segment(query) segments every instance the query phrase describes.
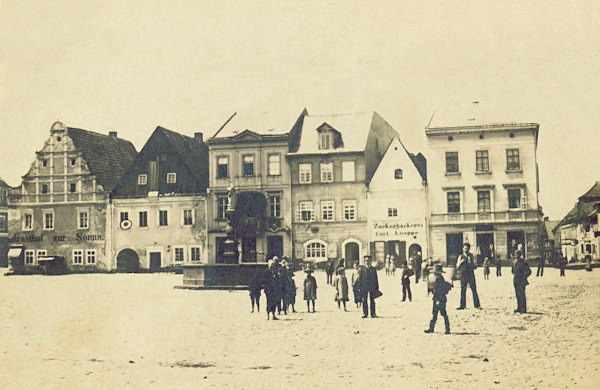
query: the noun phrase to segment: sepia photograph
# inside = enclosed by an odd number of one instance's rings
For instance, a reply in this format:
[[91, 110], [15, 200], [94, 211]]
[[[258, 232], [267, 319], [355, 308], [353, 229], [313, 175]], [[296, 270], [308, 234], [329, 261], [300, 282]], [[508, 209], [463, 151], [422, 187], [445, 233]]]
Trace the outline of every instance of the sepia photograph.
[[600, 3], [596, 1], [496, 1], [170, 0], [2, 0], [0, 8], [0, 389], [594, 389], [600, 387], [600, 138], [595, 136], [600, 118]]

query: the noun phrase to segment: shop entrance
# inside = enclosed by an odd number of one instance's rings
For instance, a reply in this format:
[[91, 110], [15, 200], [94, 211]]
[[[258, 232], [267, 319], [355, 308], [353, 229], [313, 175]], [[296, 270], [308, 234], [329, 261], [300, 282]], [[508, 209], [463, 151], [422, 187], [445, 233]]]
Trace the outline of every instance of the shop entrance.
[[526, 249], [524, 244], [525, 242], [525, 233], [522, 231], [508, 231], [507, 234], [507, 253], [511, 259], [516, 259], [516, 252], [519, 248], [523, 251], [522, 256], [526, 258]]
[[448, 265], [455, 265], [458, 257], [462, 252], [463, 241], [463, 237], [462, 233], [446, 233], [446, 260]]
[[478, 233], [476, 237], [476, 242], [477, 246], [476, 250], [477, 258], [477, 263], [482, 264], [485, 257], [488, 257], [491, 262], [493, 257], [494, 241], [494, 237], [493, 233]]
[[402, 267], [403, 262], [407, 260], [406, 255], [406, 241], [388, 241], [388, 252], [395, 260], [396, 269]]

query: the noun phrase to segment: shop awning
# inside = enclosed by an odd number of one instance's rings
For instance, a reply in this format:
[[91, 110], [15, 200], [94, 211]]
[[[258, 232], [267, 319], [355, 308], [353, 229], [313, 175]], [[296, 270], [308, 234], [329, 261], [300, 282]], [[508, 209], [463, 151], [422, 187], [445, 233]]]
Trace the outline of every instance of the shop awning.
[[19, 247], [17, 248], [10, 248], [7, 255], [10, 258], [16, 258], [20, 257], [23, 250], [24, 249]]

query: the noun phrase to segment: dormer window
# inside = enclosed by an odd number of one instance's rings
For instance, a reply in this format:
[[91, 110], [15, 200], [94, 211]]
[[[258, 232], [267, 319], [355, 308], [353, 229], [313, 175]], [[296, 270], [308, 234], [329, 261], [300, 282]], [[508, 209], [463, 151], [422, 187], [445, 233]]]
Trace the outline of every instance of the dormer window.
[[331, 149], [333, 145], [332, 138], [332, 134], [329, 132], [324, 132], [320, 134], [320, 149], [325, 150]]
[[319, 137], [318, 136], [319, 146], [319, 150], [325, 150], [336, 149], [340, 147], [343, 147], [343, 143], [341, 135], [338, 131], [330, 126], [326, 123], [323, 123], [317, 130]]

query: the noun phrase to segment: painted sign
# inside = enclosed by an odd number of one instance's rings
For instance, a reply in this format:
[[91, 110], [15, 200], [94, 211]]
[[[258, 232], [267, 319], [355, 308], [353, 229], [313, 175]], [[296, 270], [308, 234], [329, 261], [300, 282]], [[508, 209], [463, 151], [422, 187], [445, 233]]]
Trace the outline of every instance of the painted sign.
[[425, 224], [421, 222], [415, 223], [384, 222], [373, 222], [371, 227], [373, 232], [372, 237], [374, 240], [389, 239], [404, 237], [410, 237], [424, 234]]

